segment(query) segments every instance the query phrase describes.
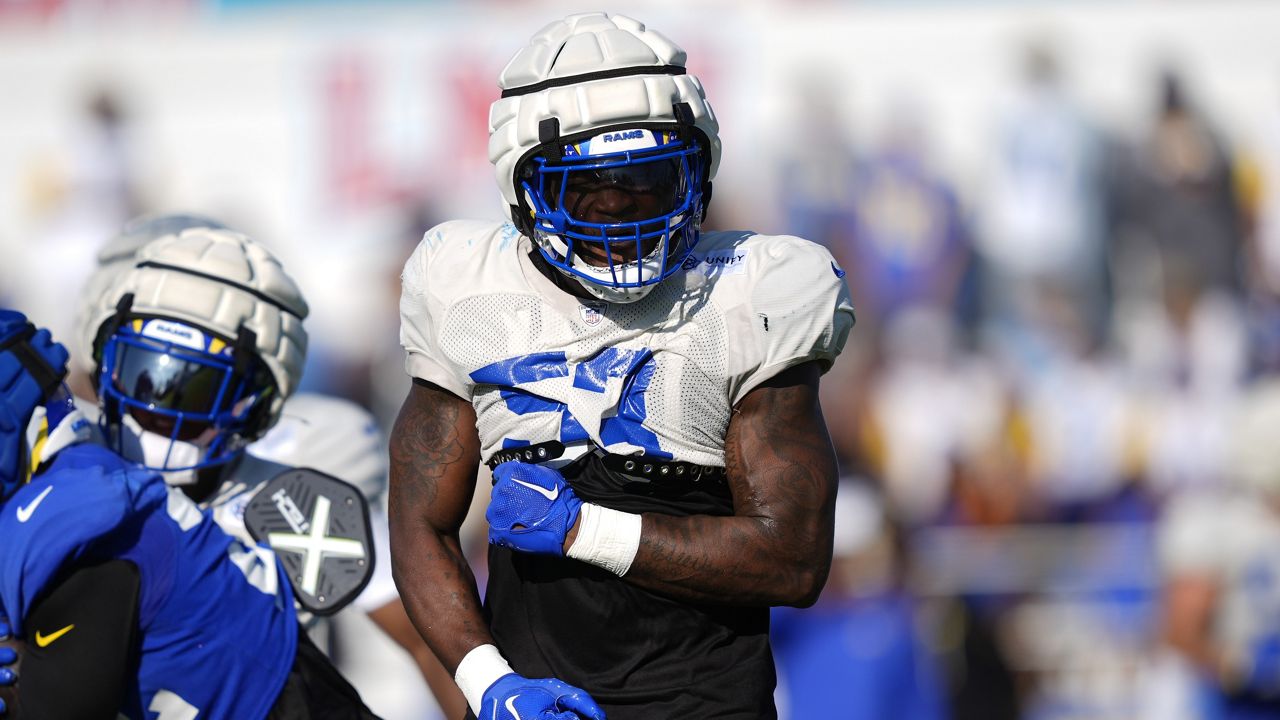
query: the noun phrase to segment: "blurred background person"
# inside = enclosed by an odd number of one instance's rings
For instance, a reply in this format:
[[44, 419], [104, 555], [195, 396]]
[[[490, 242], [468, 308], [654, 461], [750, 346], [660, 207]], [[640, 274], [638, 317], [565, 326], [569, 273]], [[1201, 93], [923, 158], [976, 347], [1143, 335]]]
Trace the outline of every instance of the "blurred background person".
[[[1113, 210], [1118, 254], [1129, 263], [1155, 261], [1158, 268], [1186, 268], [1192, 272], [1191, 285], [1198, 290], [1218, 289], [1237, 293], [1242, 287], [1242, 253], [1245, 240], [1241, 201], [1237, 191], [1232, 151], [1205, 109], [1194, 102], [1182, 72], [1169, 65], [1159, 73], [1154, 116], [1121, 158]], [[1135, 253], [1151, 253], [1147, 257], [1132, 259]]]
[[1073, 303], [1088, 345], [1096, 344], [1107, 330], [1109, 295], [1105, 238], [1102, 227], [1104, 190], [1100, 159], [1104, 140], [1069, 89], [1053, 38], [1039, 37], [1026, 41], [1017, 60], [1018, 82], [1008, 102], [995, 118], [996, 133], [986, 148], [985, 184], [977, 199], [981, 224], [978, 243], [985, 338], [995, 352], [1012, 356], [1012, 362], [1035, 365], [1043, 342], [1041, 321], [1029, 315], [1054, 311], [1043, 304]]
[[1192, 671], [1183, 675], [1203, 719], [1246, 720], [1280, 717], [1280, 555], [1275, 551], [1280, 544], [1280, 456], [1275, 443], [1276, 428], [1280, 426], [1280, 380], [1272, 376], [1253, 386], [1250, 398], [1233, 418], [1228, 483], [1211, 491], [1185, 492], [1174, 499], [1160, 525], [1160, 557], [1163, 576], [1161, 638]]
[[[888, 511], [909, 529], [940, 522], [953, 515], [958, 465], [982, 453], [1002, 430], [1007, 411], [1005, 391], [989, 362], [965, 350], [957, 322], [943, 308], [915, 307], [891, 318], [879, 343], [878, 364], [868, 382], [869, 398], [862, 421], [861, 456], [888, 500]], [[999, 498], [1015, 505], [1019, 502], [1018, 483], [1002, 482], [995, 490]]]
[[890, 100], [878, 139], [865, 153], [854, 174], [853, 193], [844, 201], [851, 212], [850, 225], [841, 250], [849, 269], [855, 302], [869, 320], [866, 329], [873, 334], [891, 323], [899, 313], [918, 307], [939, 309], [963, 321], [973, 321], [973, 309], [962, 292], [970, 271], [971, 237], [964, 212], [948, 178], [940, 174], [933, 165], [927, 112], [917, 99], [904, 96]]
[[795, 81], [789, 119], [796, 131], [806, 141], [784, 145], [775, 171], [782, 223], [796, 234], [828, 248], [844, 266], [850, 259], [844, 255], [851, 240], [856, 173], [859, 165], [854, 138], [854, 121], [844, 104], [849, 101], [847, 94], [832, 92], [832, 88], [848, 84], [850, 80], [820, 66], [812, 66], [793, 71]]
[[78, 106], [68, 120], [68, 134], [56, 149], [47, 150], [24, 164], [25, 175], [13, 179], [19, 186], [11, 189], [24, 197], [32, 214], [26, 242], [39, 249], [39, 253], [10, 253], [0, 268], [0, 298], [39, 308], [49, 318], [46, 324], [58, 337], [73, 337], [72, 305], [63, 301], [65, 288], [78, 286], [93, 271], [95, 254], [104, 237], [104, 228], [121, 227], [137, 210], [140, 202], [133, 139], [133, 116], [125, 93], [107, 84], [93, 84], [76, 98]]

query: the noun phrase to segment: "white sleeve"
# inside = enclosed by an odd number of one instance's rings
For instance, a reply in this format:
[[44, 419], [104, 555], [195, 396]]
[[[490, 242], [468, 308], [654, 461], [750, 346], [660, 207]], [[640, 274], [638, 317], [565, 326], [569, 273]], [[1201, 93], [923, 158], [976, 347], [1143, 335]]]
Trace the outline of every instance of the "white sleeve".
[[445, 232], [440, 225], [427, 232], [406, 263], [402, 275], [400, 342], [406, 352], [406, 370], [410, 376], [436, 384], [465, 399], [470, 397], [470, 391], [456, 375], [453, 366], [445, 356], [440, 346], [438, 324], [445, 309], [432, 292], [432, 273], [447, 272], [448, 268], [432, 268], [432, 261], [440, 246], [444, 244]]
[[369, 515], [373, 538], [375, 555], [373, 572], [368, 584], [351, 604], [365, 613], [372, 612], [399, 598], [398, 590], [394, 583], [389, 548], [389, 532], [386, 511], [379, 505], [371, 504]]
[[1229, 503], [1205, 493], [1192, 492], [1176, 496], [1169, 501], [1157, 527], [1157, 550], [1160, 567], [1166, 577], [1180, 575], [1217, 575], [1225, 572], [1224, 544], [1228, 539], [1223, 533], [1229, 533]]
[[387, 452], [384, 438], [372, 414], [356, 403], [342, 398], [311, 393], [297, 393], [286, 400], [279, 420], [264, 437], [248, 446], [247, 451], [254, 456], [290, 467], [313, 468], [355, 485], [372, 504], [385, 493], [387, 480]]
[[746, 319], [751, 331], [746, 337], [734, 338], [746, 366], [731, 388], [731, 402], [735, 405], [752, 389], [788, 368], [812, 360], [818, 361], [825, 373], [842, 350], [854, 320], [853, 308], [843, 272], [826, 249], [814, 243], [792, 236], [767, 237], [758, 248], [752, 248], [751, 273], [753, 277], [749, 304], [751, 316]]

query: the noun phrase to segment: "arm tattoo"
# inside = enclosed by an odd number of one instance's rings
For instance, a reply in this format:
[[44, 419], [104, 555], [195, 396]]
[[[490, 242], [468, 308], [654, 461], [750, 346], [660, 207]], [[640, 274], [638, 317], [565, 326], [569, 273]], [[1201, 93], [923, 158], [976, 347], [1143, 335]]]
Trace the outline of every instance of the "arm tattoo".
[[476, 582], [462, 551], [459, 530], [469, 508], [479, 462], [479, 442], [472, 405], [435, 386], [415, 383], [394, 425], [390, 440], [390, 479], [389, 506], [393, 575], [412, 623], [451, 673], [466, 652], [476, 645], [492, 641], [482, 617]]
[[432, 397], [426, 402], [406, 403], [396, 420], [391, 439], [394, 446], [390, 451], [391, 475], [407, 480], [401, 490], [414, 505], [428, 505], [435, 500], [438, 483], [449, 467], [461, 461], [463, 457], [463, 448], [456, 428], [459, 412], [457, 404], [446, 399]]

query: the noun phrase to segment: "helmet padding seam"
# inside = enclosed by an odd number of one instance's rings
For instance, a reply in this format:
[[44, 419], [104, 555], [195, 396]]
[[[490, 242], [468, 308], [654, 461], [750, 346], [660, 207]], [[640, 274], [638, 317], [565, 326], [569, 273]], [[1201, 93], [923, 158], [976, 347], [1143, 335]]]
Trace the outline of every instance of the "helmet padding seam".
[[556, 78], [552, 78], [532, 84], [503, 90], [500, 98], [506, 98], [520, 96], [537, 92], [551, 88], [578, 84], [598, 80], [611, 79], [641, 75], [684, 75], [687, 71], [685, 67], [676, 65], [665, 65], [661, 66], [648, 66], [613, 68], [594, 72]]
[[297, 312], [261, 291], [246, 285], [232, 281], [227, 278], [175, 265], [150, 261], [145, 261], [138, 264], [137, 268], [152, 268], [173, 271], [206, 279], [244, 291], [294, 317], [303, 318]]

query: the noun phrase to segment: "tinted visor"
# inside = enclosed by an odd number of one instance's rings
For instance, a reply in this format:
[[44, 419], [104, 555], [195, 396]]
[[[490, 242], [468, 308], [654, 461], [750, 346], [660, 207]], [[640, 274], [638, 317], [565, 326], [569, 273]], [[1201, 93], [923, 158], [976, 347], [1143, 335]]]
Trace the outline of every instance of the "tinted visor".
[[226, 409], [232, 395], [229, 385], [231, 370], [230, 364], [220, 364], [172, 353], [165, 345], [150, 342], [144, 339], [137, 339], [132, 342], [118, 344], [112, 383], [121, 394], [152, 409], [177, 411], [205, 416], [211, 416]]
[[571, 219], [603, 222], [603, 218], [589, 217], [592, 200], [600, 193], [615, 192], [623, 194], [630, 202], [624, 203], [631, 215], [618, 218], [621, 222], [641, 222], [665, 216], [677, 210], [683, 204], [685, 191], [681, 160], [676, 157], [636, 163], [632, 164], [558, 168], [549, 179], [550, 196], [559, 201], [551, 203], [553, 207], [562, 207]]

